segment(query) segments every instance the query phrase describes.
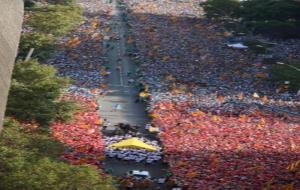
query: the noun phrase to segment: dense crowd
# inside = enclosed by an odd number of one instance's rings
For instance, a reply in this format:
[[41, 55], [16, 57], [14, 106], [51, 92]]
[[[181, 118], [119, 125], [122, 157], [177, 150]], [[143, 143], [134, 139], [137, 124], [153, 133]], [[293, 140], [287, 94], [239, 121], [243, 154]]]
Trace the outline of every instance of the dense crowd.
[[[199, 1], [190, 1], [186, 2], [176, 1], [138, 1], [124, 0], [128, 7], [129, 17], [128, 21], [132, 31], [141, 64], [140, 69], [144, 77], [140, 80], [150, 85], [152, 91], [157, 92], [171, 92], [183, 91], [191, 94], [200, 101], [204, 102], [217, 92], [223, 96], [228, 96], [229, 100], [241, 93], [247, 98], [247, 103], [255, 102], [257, 96], [253, 97], [254, 92], [261, 98], [266, 97], [271, 100], [270, 107], [286, 107], [290, 109], [289, 101], [293, 100], [297, 105], [297, 109], [299, 109], [299, 96], [292, 93], [276, 93], [280, 90], [276, 84], [268, 80], [269, 74], [269, 66], [263, 63], [262, 57], [253, 55], [250, 51], [233, 49], [226, 46], [228, 40], [225, 34], [228, 32], [218, 24], [209, 21], [201, 16], [201, 10], [198, 5]], [[274, 55], [291, 55], [295, 57], [299, 56], [295, 50], [299, 45], [298, 40], [292, 40], [288, 42], [278, 41], [272, 50]]]
[[80, 106], [80, 110], [75, 114], [74, 118], [71, 122], [65, 123], [56, 122], [51, 127], [54, 137], [67, 146], [63, 158], [74, 164], [90, 164], [102, 169], [103, 165], [105, 144], [100, 128], [103, 120], [99, 117], [97, 99], [105, 91], [106, 77], [108, 74], [107, 69], [104, 65], [106, 61], [103, 45], [103, 39], [108, 26], [107, 22], [110, 17], [111, 7], [101, 1], [87, 0], [77, 2], [84, 8], [84, 19], [78, 28], [73, 31], [69, 36], [60, 39], [61, 50], [57, 51], [54, 57], [46, 62], [58, 69], [58, 75], [70, 77], [73, 81], [73, 85], [66, 89], [62, 98], [76, 102]]
[[[189, 189], [216, 189], [220, 188], [237, 189], [260, 189], [269, 183], [280, 186], [296, 181], [293, 185], [297, 189], [300, 185], [295, 174], [287, 170], [287, 166], [300, 158], [299, 120], [289, 117], [286, 113], [299, 113], [300, 104], [299, 95], [288, 93], [277, 93], [277, 86], [266, 79], [268, 67], [262, 63], [261, 57], [257, 57], [246, 50], [231, 49], [226, 46], [226, 31], [217, 24], [204, 19], [201, 8], [198, 6], [200, 1], [138, 0], [123, 0], [128, 8], [128, 25], [132, 33], [126, 42], [137, 45], [136, 59], [140, 61], [139, 70], [143, 76], [138, 81], [148, 85], [150, 94], [149, 110], [153, 119], [153, 124], [162, 130], [159, 135], [164, 146], [164, 151], [155, 141], [144, 140], [158, 148], [157, 152], [148, 152], [144, 150], [128, 149], [119, 150], [108, 146], [125, 138], [124, 136], [102, 137], [99, 127], [101, 121], [97, 113], [97, 102], [92, 98], [104, 92], [98, 89], [106, 86], [106, 77], [109, 73], [104, 65], [105, 59], [102, 42], [105, 37], [105, 32], [110, 30], [107, 21], [111, 11], [110, 7], [100, 1], [81, 1], [88, 12], [85, 20], [73, 34], [60, 42], [63, 48], [49, 63], [57, 68], [62, 76], [68, 76], [75, 80], [75, 85], [69, 88], [64, 98], [79, 100], [85, 111], [76, 113], [73, 123], [55, 123], [52, 127], [54, 136], [69, 147], [64, 156], [68, 160], [75, 164], [86, 163], [100, 166], [104, 155], [121, 159], [150, 163], [161, 159], [163, 150], [164, 160], [168, 162], [175, 182]], [[288, 42], [280, 42], [272, 49], [273, 53], [281, 49], [280, 56], [292, 55], [297, 58], [297, 40]], [[92, 16], [99, 13], [100, 17]]]
[[103, 41], [105, 34], [105, 30], [109, 29], [107, 22], [110, 16], [110, 8], [103, 3], [99, 2], [93, 6], [91, 5], [96, 3], [94, 1], [81, 3], [85, 11], [85, 18], [81, 25], [68, 37], [61, 39], [60, 43], [63, 49], [57, 53], [53, 58], [48, 61], [48, 63], [58, 69], [60, 75], [69, 77], [74, 80], [74, 85], [91, 88], [101, 88], [106, 82], [106, 76], [108, 75], [107, 68], [104, 66], [105, 62], [105, 52], [103, 46]]
[[[280, 92], [277, 85], [269, 80], [269, 65], [263, 64], [263, 56], [256, 56], [248, 50], [242, 50], [226, 47], [228, 32], [218, 24], [205, 19], [198, 5], [200, 1], [186, 1], [124, 0], [128, 13], [128, 25], [132, 33], [130, 44], [134, 38], [137, 52], [135, 56], [142, 76], [139, 80], [148, 86], [150, 97], [149, 108], [154, 124], [161, 128], [160, 137], [164, 146], [165, 159], [169, 164], [172, 171], [174, 180], [189, 189], [260, 189], [270, 184], [278, 189], [288, 187], [284, 185], [297, 181], [293, 185], [295, 189], [300, 188], [297, 177], [294, 173], [287, 170], [287, 165], [300, 159], [300, 154], [298, 145], [300, 141], [299, 134], [299, 118], [300, 98], [296, 93]], [[299, 40], [281, 41], [264, 40], [275, 43], [271, 50], [272, 54], [282, 58], [299, 57]], [[289, 115], [296, 115], [292, 120]]]
[[273, 184], [279, 189], [294, 180], [294, 189], [300, 188], [300, 184], [295, 173], [287, 171], [287, 167], [291, 163], [300, 159], [300, 149], [298, 145], [300, 142], [300, 127], [299, 120], [293, 120], [290, 118], [279, 118], [270, 113], [262, 112], [253, 109], [251, 114], [240, 114], [239, 116], [229, 115], [216, 115], [198, 110], [191, 110], [190, 107], [191, 102], [180, 103], [168, 102], [159, 102], [154, 108], [152, 113], [155, 125], [161, 126], [162, 132], [159, 134], [164, 145], [164, 151], [165, 161], [169, 162], [174, 179], [182, 184], [188, 185], [189, 189], [217, 189], [223, 187], [238, 189], [259, 189], [264, 186], [268, 182], [273, 180]]
[[53, 131], [53, 136], [61, 142], [67, 145], [67, 149], [64, 154], [63, 158], [74, 164], [89, 164], [97, 166], [102, 167], [101, 161], [104, 159], [104, 142], [99, 127], [102, 122], [97, 112], [97, 104], [95, 100], [91, 98], [87, 97], [69, 94], [64, 94], [63, 99], [75, 101], [81, 105], [81, 110], [76, 113], [74, 117], [75, 117], [71, 122], [65, 123], [55, 122], [51, 127], [52, 133]]

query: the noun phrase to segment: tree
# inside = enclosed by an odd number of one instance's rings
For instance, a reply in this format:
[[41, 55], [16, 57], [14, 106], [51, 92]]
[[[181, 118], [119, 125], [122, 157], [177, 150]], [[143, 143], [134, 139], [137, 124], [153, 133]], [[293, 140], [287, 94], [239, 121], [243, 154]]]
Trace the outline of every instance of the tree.
[[265, 1], [257, 0], [249, 0], [241, 3], [241, 13], [243, 20], [248, 21], [283, 21], [281, 22], [292, 20], [294, 21], [300, 19], [300, 2], [299, 2], [292, 0], [263, 0]]
[[[59, 117], [64, 118], [63, 114], [68, 115], [70, 111], [74, 111], [74, 106], [71, 106], [67, 103], [62, 103], [58, 99], [61, 94], [63, 89], [67, 87], [70, 79], [56, 76], [56, 70], [51, 66], [43, 65], [38, 63], [37, 60], [30, 60], [32, 61], [24, 62], [20, 61], [16, 63], [12, 77], [12, 81], [8, 99], [7, 108], [7, 115], [12, 116], [20, 120], [35, 121], [42, 125], [46, 125], [50, 123]], [[62, 114], [61, 110], [66, 111]], [[64, 105], [64, 108], [60, 107]], [[58, 112], [60, 114], [58, 117]]]
[[38, 32], [47, 34], [51, 34], [55, 36], [61, 36], [65, 35], [69, 32], [79, 23], [82, 18], [82, 9], [78, 6], [74, 4], [70, 4], [62, 5], [59, 4], [55, 5], [51, 5], [39, 7], [35, 7], [31, 10], [35, 12], [34, 13], [28, 20], [25, 24], [27, 24], [31, 27], [32, 27]]
[[13, 119], [5, 119], [4, 129], [0, 135], [0, 189], [7, 190], [43, 190], [47, 189], [56, 190], [100, 190], [115, 190], [112, 186], [112, 179], [109, 177], [101, 176], [96, 168], [87, 165], [79, 166], [75, 166], [59, 160], [59, 156], [63, 153], [64, 148], [62, 144], [52, 139], [47, 131], [42, 131], [38, 130], [28, 131]]
[[243, 2], [240, 12], [244, 23], [250, 27], [256, 33], [264, 34], [270, 37], [279, 38], [300, 38], [300, 2], [292, 0], [266, 0], [262, 1], [258, 0], [249, 0]]
[[25, 58], [30, 49], [30, 48], [34, 48], [34, 53], [33, 57], [37, 58], [41, 60], [47, 59], [55, 49], [56, 47], [56, 40], [52, 35], [34, 32], [27, 32], [29, 33], [24, 33], [21, 37], [19, 48], [19, 52], [18, 56], [21, 58]]
[[206, 13], [207, 16], [210, 17], [218, 18], [227, 17], [225, 18], [235, 17], [239, 11], [240, 7], [240, 2], [237, 0], [209, 0], [207, 1], [201, 4], [201, 5], [204, 9]]
[[77, 190], [112, 190], [113, 188], [108, 178], [107, 180], [103, 177], [101, 177], [96, 169], [86, 165], [84, 166], [73, 166], [66, 163], [61, 162], [53, 161], [48, 158], [44, 158], [39, 160], [35, 163], [22, 162], [22, 158], [20, 161], [21, 167], [19, 171], [14, 171], [4, 178], [4, 184], [6, 184], [3, 189], [8, 190], [14, 190], [18, 189], [27, 190], [43, 190], [47, 189], [56, 190], [64, 190], [68, 189]]
[[281, 38], [300, 38], [300, 2], [293, 0], [249, 0], [245, 1], [229, 0], [209, 0], [202, 4], [207, 16], [210, 17], [219, 18], [223, 19], [224, 18], [237, 21], [243, 32], [247, 29], [254, 32], [266, 35], [270, 37]]

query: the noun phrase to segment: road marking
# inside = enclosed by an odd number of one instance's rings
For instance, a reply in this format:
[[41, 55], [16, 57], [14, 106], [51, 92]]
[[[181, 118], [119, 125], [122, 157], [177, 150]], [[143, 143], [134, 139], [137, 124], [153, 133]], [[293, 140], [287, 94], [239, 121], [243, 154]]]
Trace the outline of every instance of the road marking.
[[124, 83], [122, 75], [122, 68], [121, 66], [119, 70], [120, 80], [120, 84], [123, 88]]
[[[134, 87], [126, 85], [120, 86], [122, 85], [109, 85], [109, 87], [119, 87], [130, 88], [134, 88]], [[116, 90], [115, 89], [115, 91], [116, 91]]]

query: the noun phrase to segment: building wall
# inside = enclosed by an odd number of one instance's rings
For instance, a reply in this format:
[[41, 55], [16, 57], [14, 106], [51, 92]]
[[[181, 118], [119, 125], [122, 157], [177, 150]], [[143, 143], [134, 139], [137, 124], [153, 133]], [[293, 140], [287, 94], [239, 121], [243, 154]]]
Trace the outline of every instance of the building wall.
[[11, 76], [15, 60], [17, 53], [18, 45], [21, 32], [24, 8], [23, 4], [23, 0], [0, 0], [0, 131], [2, 127], [8, 93], [10, 85]]

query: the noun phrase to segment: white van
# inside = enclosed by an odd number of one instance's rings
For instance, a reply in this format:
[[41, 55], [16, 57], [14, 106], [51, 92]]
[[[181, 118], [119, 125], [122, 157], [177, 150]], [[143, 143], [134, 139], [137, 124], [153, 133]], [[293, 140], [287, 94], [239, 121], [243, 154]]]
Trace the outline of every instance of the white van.
[[147, 171], [132, 170], [127, 172], [127, 176], [131, 176], [137, 178], [151, 178], [150, 173]]

